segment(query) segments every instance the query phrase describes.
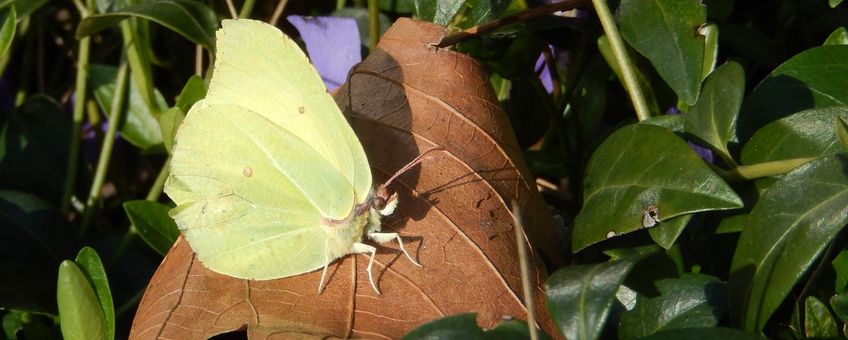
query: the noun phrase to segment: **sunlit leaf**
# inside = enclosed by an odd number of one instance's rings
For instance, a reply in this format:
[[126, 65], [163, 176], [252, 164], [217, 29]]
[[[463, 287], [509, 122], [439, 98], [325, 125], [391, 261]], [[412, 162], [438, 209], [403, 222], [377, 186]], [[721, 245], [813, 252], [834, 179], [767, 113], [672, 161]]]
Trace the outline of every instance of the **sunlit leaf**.
[[705, 23], [706, 19], [705, 7], [699, 1], [657, 0], [622, 0], [618, 10], [622, 37], [635, 49], [649, 60], [660, 75], [683, 101], [691, 105], [697, 100], [702, 76], [704, 53], [704, 37], [695, 33], [695, 29]]
[[613, 302], [620, 286], [630, 271], [635, 261], [631, 260], [622, 260], [598, 264], [570, 266], [560, 269], [551, 276], [546, 284], [546, 292], [548, 300], [548, 307], [561, 333], [568, 339], [598, 339], [601, 335]]
[[741, 234], [733, 257], [730, 280], [732, 316], [746, 330], [755, 332], [762, 329], [772, 314], [827, 245], [848, 221], [848, 179], [844, 171], [848, 159], [843, 153], [808, 162], [790, 172], [763, 193], [751, 212], [748, 223]]
[[105, 319], [98, 299], [88, 280], [78, 266], [72, 261], [66, 260], [59, 266], [59, 276], [57, 288], [57, 300], [59, 311], [61, 328], [64, 339], [73, 340], [106, 340], [108, 333]]
[[[587, 166], [584, 184], [584, 205], [576, 218], [572, 238], [572, 248], [576, 251], [608, 238], [646, 228], [643, 222], [646, 210], [651, 206], [658, 208], [658, 219], [662, 222], [677, 216], [703, 211], [731, 209], [741, 207], [742, 203], [737, 194], [694, 153], [685, 142], [672, 132], [664, 128], [645, 124], [635, 124], [621, 128], [607, 138], [595, 152]], [[663, 222], [653, 227], [662, 228]]]

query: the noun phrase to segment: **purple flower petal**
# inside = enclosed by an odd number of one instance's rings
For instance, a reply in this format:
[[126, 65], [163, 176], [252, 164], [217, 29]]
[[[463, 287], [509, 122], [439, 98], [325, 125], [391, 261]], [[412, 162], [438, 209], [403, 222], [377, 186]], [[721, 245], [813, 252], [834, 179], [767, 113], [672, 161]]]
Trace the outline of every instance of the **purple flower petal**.
[[548, 94], [551, 94], [553, 90], [553, 85], [552, 78], [549, 65], [545, 61], [544, 54], [541, 54], [536, 62], [535, 68], [536, 74], [538, 74], [541, 81]]
[[356, 22], [353, 18], [337, 17], [316, 17], [291, 15], [286, 18], [299, 31], [302, 39], [305, 43], [307, 51], [313, 64], [327, 87], [331, 91], [337, 88], [346, 81], [349, 70], [356, 64], [361, 61], [360, 38]]

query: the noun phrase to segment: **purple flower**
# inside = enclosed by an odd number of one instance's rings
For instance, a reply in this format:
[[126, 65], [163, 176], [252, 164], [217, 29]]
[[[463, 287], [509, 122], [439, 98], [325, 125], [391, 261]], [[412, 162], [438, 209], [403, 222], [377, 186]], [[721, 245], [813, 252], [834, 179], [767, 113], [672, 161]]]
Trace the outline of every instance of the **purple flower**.
[[313, 64], [330, 92], [337, 88], [346, 81], [349, 70], [361, 60], [361, 47], [360, 38], [356, 22], [353, 18], [337, 17], [314, 17], [293, 15], [286, 18], [299, 31], [302, 39], [305, 43], [307, 51]]

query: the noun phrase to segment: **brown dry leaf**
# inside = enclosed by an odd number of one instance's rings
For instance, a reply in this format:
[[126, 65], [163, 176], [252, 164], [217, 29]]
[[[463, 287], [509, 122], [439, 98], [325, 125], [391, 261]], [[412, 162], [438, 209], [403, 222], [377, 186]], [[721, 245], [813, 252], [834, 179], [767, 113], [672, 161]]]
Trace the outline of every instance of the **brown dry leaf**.
[[[510, 202], [514, 198], [525, 210], [528, 239], [550, 258], [557, 259], [552, 220], [523, 163], [517, 142], [481, 66], [468, 56], [432, 47], [445, 33], [444, 27], [401, 18], [383, 37], [377, 50], [352, 71], [349, 81], [336, 96], [365, 147], [378, 184], [422, 152], [442, 146], [417, 167], [401, 176], [389, 189], [398, 190], [400, 205], [394, 215], [384, 219], [384, 230], [400, 232], [407, 248], [424, 267], [416, 267], [403, 257], [394, 242], [378, 248], [374, 275], [382, 295], [373, 293], [365, 271], [368, 255], [347, 256], [332, 263], [327, 287], [322, 294], [315, 294], [321, 271], [270, 281], [241, 280], [211, 272], [196, 260], [187, 243], [180, 238], [154, 275], [140, 304], [129, 338], [198, 339], [237, 329], [247, 329], [250, 338], [340, 337], [375, 338], [398, 338], [418, 326], [436, 318], [466, 312], [478, 313], [477, 322], [484, 328], [494, 327], [505, 317], [525, 318]], [[557, 333], [545, 307], [542, 285], [546, 276], [538, 260], [533, 260], [532, 279], [538, 324], [550, 335]]]

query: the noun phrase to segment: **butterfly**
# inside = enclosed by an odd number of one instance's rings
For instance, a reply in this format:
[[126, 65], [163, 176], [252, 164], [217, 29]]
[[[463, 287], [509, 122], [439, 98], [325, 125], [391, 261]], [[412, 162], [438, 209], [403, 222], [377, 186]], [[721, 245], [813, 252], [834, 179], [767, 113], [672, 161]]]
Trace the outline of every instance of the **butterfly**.
[[[364, 149], [315, 70], [297, 44], [273, 26], [257, 20], [224, 20], [216, 35], [216, 58], [207, 96], [190, 109], [176, 135], [165, 192], [177, 205], [169, 213], [203, 265], [215, 272], [244, 279], [268, 280], [292, 276], [324, 268], [317, 292], [322, 292], [329, 263], [348, 254], [371, 254], [367, 271], [372, 288], [379, 294], [371, 272], [377, 248], [362, 242], [364, 237], [381, 244], [397, 240], [401, 250], [413, 264], [420, 266], [405, 249], [398, 233], [381, 231], [381, 217], [392, 214], [397, 205], [397, 197], [388, 193], [387, 186], [398, 174], [382, 185], [373, 188], [371, 171]], [[422, 161], [420, 156], [398, 173]]]

